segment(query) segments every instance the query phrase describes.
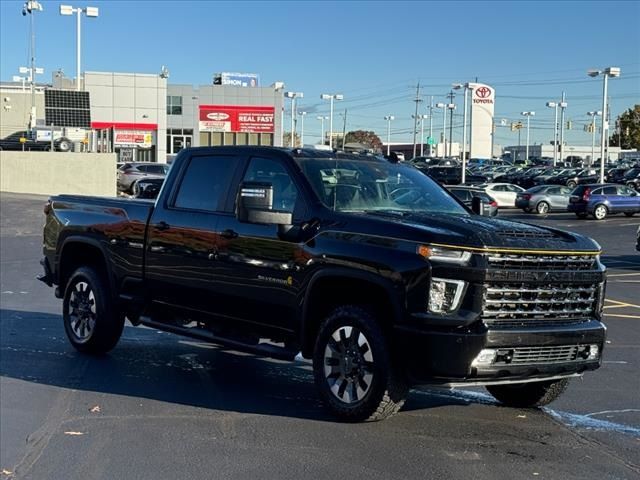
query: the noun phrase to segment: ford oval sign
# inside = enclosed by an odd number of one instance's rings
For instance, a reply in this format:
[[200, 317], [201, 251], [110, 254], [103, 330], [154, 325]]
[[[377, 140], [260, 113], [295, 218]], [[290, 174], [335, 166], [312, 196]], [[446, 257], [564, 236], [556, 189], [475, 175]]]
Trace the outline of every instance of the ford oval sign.
[[229, 115], [225, 113], [217, 112], [212, 112], [207, 114], [207, 118], [214, 120], [220, 121], [225, 120], [229, 118]]

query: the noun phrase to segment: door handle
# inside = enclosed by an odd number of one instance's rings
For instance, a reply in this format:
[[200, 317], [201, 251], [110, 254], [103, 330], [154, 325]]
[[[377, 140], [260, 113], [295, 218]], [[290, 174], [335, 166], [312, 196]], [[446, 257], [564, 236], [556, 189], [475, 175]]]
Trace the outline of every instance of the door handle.
[[234, 239], [238, 237], [238, 233], [231, 229], [227, 229], [219, 233], [220, 237], [227, 239]]
[[160, 221], [155, 227], [157, 230], [164, 231], [169, 229], [170, 227], [171, 226], [167, 223], [163, 221]]

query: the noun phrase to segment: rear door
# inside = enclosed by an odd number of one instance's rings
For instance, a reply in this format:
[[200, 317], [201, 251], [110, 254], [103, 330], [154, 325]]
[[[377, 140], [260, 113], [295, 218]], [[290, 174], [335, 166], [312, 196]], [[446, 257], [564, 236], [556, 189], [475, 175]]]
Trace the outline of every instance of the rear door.
[[216, 280], [216, 257], [217, 227], [230, 186], [236, 180], [234, 175], [239, 174], [244, 158], [241, 154], [216, 154], [196, 153], [181, 164], [181, 172], [176, 172], [177, 180], [157, 205], [148, 226], [146, 249], [146, 285], [153, 301], [157, 305], [177, 307], [182, 311], [188, 311], [198, 316], [207, 316], [219, 310], [220, 297]]

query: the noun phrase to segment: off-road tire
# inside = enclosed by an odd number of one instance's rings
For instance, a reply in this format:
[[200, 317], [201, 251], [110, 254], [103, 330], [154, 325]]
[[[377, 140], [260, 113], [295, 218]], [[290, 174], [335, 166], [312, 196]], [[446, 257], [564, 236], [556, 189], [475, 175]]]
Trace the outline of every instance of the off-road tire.
[[122, 333], [124, 325], [124, 315], [116, 310], [108, 282], [102, 273], [92, 267], [84, 266], [74, 271], [67, 283], [63, 300], [63, 321], [66, 334], [72, 346], [81, 352], [91, 354], [103, 354], [114, 348]]
[[[372, 313], [360, 306], [346, 305], [335, 309], [320, 325], [314, 349], [313, 360], [314, 379], [321, 398], [332, 414], [342, 421], [348, 422], [379, 421], [391, 416], [400, 410], [408, 394], [409, 388], [405, 377], [397, 367], [381, 327]], [[372, 373], [368, 388], [361, 398], [352, 401], [352, 392], [349, 402], [342, 400], [332, 391], [330, 383], [332, 374], [326, 373], [325, 364], [330, 371], [346, 368], [348, 352], [343, 352], [335, 358], [329, 359], [326, 355], [330, 348], [329, 344], [333, 334], [338, 334], [341, 343], [332, 342], [334, 354], [337, 347], [348, 344], [348, 340], [354, 338], [362, 359], [370, 352], [368, 367], [364, 368]], [[348, 380], [339, 378], [335, 380], [334, 386]], [[343, 328], [351, 328], [348, 339], [342, 336], [347, 332]], [[363, 336], [367, 344], [360, 346]], [[350, 366], [357, 363], [348, 360]], [[340, 366], [329, 366], [335, 362]], [[369, 349], [362, 352], [362, 347]]]
[[570, 379], [560, 379], [562, 380], [535, 382], [519, 384], [486, 386], [487, 391], [497, 400], [506, 406], [524, 408], [531, 408], [544, 406], [552, 402], [556, 399], [564, 392], [568, 385]]

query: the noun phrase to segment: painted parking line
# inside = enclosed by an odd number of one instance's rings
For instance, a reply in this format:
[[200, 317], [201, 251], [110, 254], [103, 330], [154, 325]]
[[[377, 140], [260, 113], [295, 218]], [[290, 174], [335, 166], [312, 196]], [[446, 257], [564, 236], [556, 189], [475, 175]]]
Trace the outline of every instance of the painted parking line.
[[605, 313], [605, 316], [608, 317], [626, 318], [629, 319], [636, 319], [640, 320], [640, 315], [633, 315], [617, 314], [613, 314]]
[[607, 277], [609, 278], [613, 277], [617, 277], [636, 276], [640, 276], [640, 272], [636, 272], [638, 273], [632, 273], [614, 274], [608, 274]]

